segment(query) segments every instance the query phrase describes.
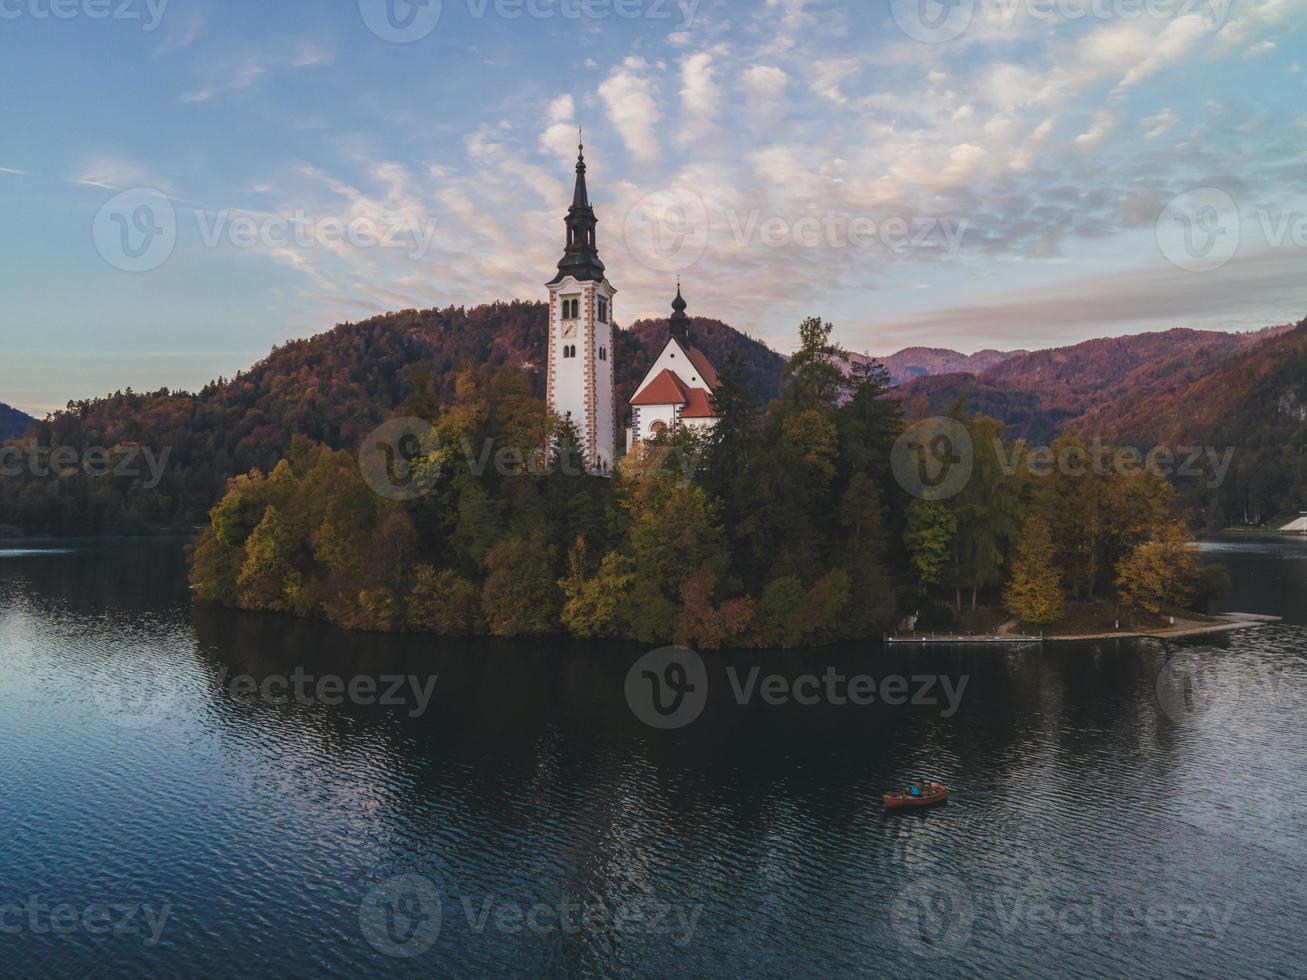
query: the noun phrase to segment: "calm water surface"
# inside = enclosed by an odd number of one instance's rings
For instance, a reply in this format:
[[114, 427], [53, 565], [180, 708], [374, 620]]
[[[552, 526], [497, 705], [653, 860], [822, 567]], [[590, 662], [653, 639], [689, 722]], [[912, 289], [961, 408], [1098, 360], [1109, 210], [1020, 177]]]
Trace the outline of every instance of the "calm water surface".
[[[1232, 609], [1285, 615], [1287, 622], [1215, 638], [1002, 649], [890, 651], [869, 647], [764, 655], [706, 655], [708, 702], [694, 722], [665, 732], [641, 723], [625, 698], [627, 672], [644, 648], [556, 643], [451, 642], [353, 634], [288, 619], [191, 607], [177, 542], [0, 551], [0, 976], [898, 976], [917, 968], [935, 976], [1303, 976], [1307, 938], [1307, 541], [1228, 539], [1204, 545], [1236, 574]], [[909, 704], [769, 704], [756, 687], [742, 706], [733, 692], [755, 666], [791, 681], [807, 674], [935, 677], [931, 693], [909, 679]], [[314, 676], [436, 678], [429, 704], [409, 688], [398, 705], [272, 703], [234, 688], [292, 675], [297, 667]], [[952, 785], [954, 800], [929, 814], [886, 816], [879, 795], [921, 773]], [[950, 711], [940, 677], [962, 696]]]

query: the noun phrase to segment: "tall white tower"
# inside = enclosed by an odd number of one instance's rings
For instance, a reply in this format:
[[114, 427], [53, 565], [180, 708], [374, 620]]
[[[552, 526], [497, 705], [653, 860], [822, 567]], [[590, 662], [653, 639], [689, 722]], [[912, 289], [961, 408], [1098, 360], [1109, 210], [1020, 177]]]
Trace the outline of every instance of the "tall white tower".
[[548, 283], [550, 321], [546, 387], [548, 406], [560, 416], [570, 418], [577, 429], [588, 469], [596, 475], [611, 475], [616, 459], [616, 413], [613, 350], [613, 286], [608, 282], [596, 246], [596, 217], [588, 199], [585, 177], [586, 169], [582, 145], [579, 149], [573, 202], [565, 219], [567, 239], [556, 277]]

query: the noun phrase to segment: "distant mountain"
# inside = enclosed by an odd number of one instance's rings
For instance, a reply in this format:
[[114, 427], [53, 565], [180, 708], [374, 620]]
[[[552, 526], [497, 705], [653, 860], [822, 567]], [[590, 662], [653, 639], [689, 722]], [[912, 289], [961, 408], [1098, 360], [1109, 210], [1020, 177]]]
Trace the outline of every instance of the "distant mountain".
[[0, 402], [0, 439], [13, 438], [23, 435], [29, 426], [35, 423], [35, 419], [22, 412]]
[[[514, 302], [471, 307], [400, 311], [356, 323], [344, 323], [324, 333], [276, 347], [267, 357], [230, 379], [216, 379], [197, 393], [120, 391], [103, 398], [80, 401], [39, 425], [42, 441], [81, 448], [136, 443], [170, 455], [162, 484], [151, 490], [104, 480], [0, 480], [0, 524], [59, 534], [90, 534], [140, 530], [146, 527], [192, 526], [203, 521], [230, 477], [256, 467], [268, 471], [290, 451], [292, 437], [302, 435], [335, 448], [355, 449], [360, 439], [384, 419], [400, 411], [430, 419], [453, 397], [459, 371], [471, 366], [516, 364], [532, 371], [541, 397], [548, 318], [544, 302]], [[720, 366], [731, 351], [741, 358], [745, 379], [765, 401], [777, 394], [784, 357], [719, 321], [694, 318], [690, 338]], [[620, 406], [668, 338], [667, 321], [644, 321], [618, 332], [614, 349]]]
[[1252, 333], [1231, 333], [1180, 328], [1115, 338], [1096, 339], [1065, 347], [1019, 353], [978, 372], [935, 375], [910, 381], [901, 387], [903, 397], [921, 399], [930, 410], [943, 411], [960, 396], [969, 396], [968, 407], [1005, 421], [1012, 433], [1034, 441], [1048, 442], [1067, 424], [1083, 429], [1093, 420], [1104, 422], [1111, 407], [1145, 390], [1158, 391], [1204, 376], [1231, 356], [1285, 332], [1289, 327], [1276, 327]]
[[889, 370], [891, 382], [896, 385], [902, 385], [917, 378], [945, 374], [964, 373], [977, 374], [1014, 357], [1028, 353], [1024, 350], [1010, 351], [987, 349], [968, 355], [946, 348], [908, 347], [889, 356], [877, 359]]
[[1116, 402], [1095, 406], [1078, 422], [1081, 429], [1111, 433], [1118, 441], [1134, 445], [1205, 446], [1220, 454], [1234, 448], [1233, 468], [1221, 485], [1191, 496], [1207, 509], [1207, 525], [1294, 517], [1307, 507], [1307, 322], [1306, 318], [1293, 328], [1279, 328], [1205, 372], [1152, 379]]
[[977, 373], [948, 374], [919, 378], [899, 388], [921, 410], [941, 412], [965, 395], [968, 408], [1005, 421], [1011, 434], [1045, 445], [1064, 429], [1076, 430], [1085, 438], [1147, 450], [1156, 447], [1208, 447], [1221, 457], [1233, 449], [1232, 465], [1218, 486], [1203, 478], [1177, 482], [1186, 500], [1203, 514], [1209, 527], [1290, 516], [1307, 507], [1307, 322], [1280, 326], [1249, 333], [1229, 333], [1180, 329], [1109, 339], [1018, 355]]

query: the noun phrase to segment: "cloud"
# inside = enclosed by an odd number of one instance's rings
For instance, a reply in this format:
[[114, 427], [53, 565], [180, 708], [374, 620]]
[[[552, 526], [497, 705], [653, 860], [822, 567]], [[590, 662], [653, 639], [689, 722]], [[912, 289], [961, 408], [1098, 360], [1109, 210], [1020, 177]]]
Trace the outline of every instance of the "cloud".
[[859, 73], [862, 66], [858, 59], [851, 57], [829, 58], [818, 61], [813, 66], [810, 83], [815, 92], [832, 102], [841, 105], [847, 101], [841, 89], [842, 84]]
[[248, 89], [270, 74], [285, 69], [303, 69], [327, 66], [334, 63], [334, 53], [328, 48], [316, 42], [303, 41], [284, 50], [244, 55], [218, 63], [207, 71], [208, 81], [202, 87], [182, 94], [177, 101], [182, 104], [199, 104], [208, 102], [224, 94]]
[[1140, 125], [1144, 132], [1145, 139], [1151, 140], [1158, 138], [1170, 130], [1180, 119], [1179, 113], [1168, 107], [1155, 114], [1142, 119]]
[[753, 65], [744, 71], [741, 77], [741, 84], [746, 97], [748, 112], [756, 124], [762, 127], [772, 126], [784, 116], [787, 110], [786, 99], [789, 77], [783, 69], [772, 65]]
[[722, 90], [715, 81], [712, 55], [707, 52], [699, 52], [685, 58], [682, 63], [682, 87], [680, 91], [683, 111], [686, 117], [687, 124], [683, 132], [686, 139], [701, 138], [711, 133], [722, 101]]
[[164, 21], [164, 38], [155, 51], [156, 56], [167, 54], [188, 48], [200, 38], [205, 26], [205, 18], [203, 10], [196, 4], [192, 3], [170, 14]]
[[546, 111], [546, 119], [549, 124], [539, 137], [539, 147], [542, 152], [558, 159], [562, 165], [567, 166], [575, 159], [576, 148], [580, 137], [574, 118], [575, 108], [573, 97], [569, 94], [564, 94], [551, 101]]
[[1160, 262], [1141, 270], [1085, 278], [1052, 287], [998, 296], [986, 301], [931, 310], [900, 319], [869, 324], [864, 332], [886, 351], [932, 337], [932, 343], [956, 344], [963, 348], [976, 345], [1031, 346], [1030, 324], [1038, 324], [1040, 344], [1073, 343], [1093, 336], [1137, 330], [1201, 324], [1230, 328], [1245, 328], [1299, 319], [1305, 310], [1301, 290], [1304, 260], [1300, 250], [1283, 247], [1240, 256], [1219, 271], [1198, 275]]
[[128, 189], [141, 188], [153, 188], [172, 195], [171, 185], [166, 181], [152, 176], [141, 166], [132, 162], [110, 157], [98, 157], [93, 159], [74, 176], [68, 178], [70, 182], [79, 185], [117, 192]]
[[1116, 128], [1117, 122], [1117, 115], [1112, 109], [1099, 109], [1094, 113], [1089, 130], [1075, 137], [1075, 145], [1082, 153], [1098, 149]]
[[617, 67], [599, 87], [599, 95], [606, 108], [610, 123], [618, 132], [629, 154], [639, 163], [652, 164], [661, 159], [661, 146], [655, 130], [662, 114], [659, 106], [658, 85], [643, 73], [649, 67], [642, 59], [629, 58]]

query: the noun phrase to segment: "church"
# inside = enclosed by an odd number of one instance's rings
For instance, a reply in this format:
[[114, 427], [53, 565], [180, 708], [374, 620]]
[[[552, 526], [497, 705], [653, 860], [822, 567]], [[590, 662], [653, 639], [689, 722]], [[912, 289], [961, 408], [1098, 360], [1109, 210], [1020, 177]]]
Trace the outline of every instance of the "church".
[[[617, 291], [607, 279], [605, 267], [598, 254], [596, 235], [597, 219], [588, 197], [583, 145], [579, 149], [573, 200], [565, 218], [566, 244], [554, 278], [545, 285], [549, 292], [549, 340], [547, 356], [546, 399], [551, 410], [574, 423], [589, 472], [610, 477], [617, 460], [618, 407], [613, 353], [615, 336], [613, 299]], [[637, 451], [646, 441], [688, 425], [707, 432], [716, 424], [712, 397], [718, 383], [717, 373], [708, 358], [690, 342], [687, 306], [678, 283], [669, 324], [668, 341], [630, 398], [631, 424], [626, 431], [626, 452]]]

